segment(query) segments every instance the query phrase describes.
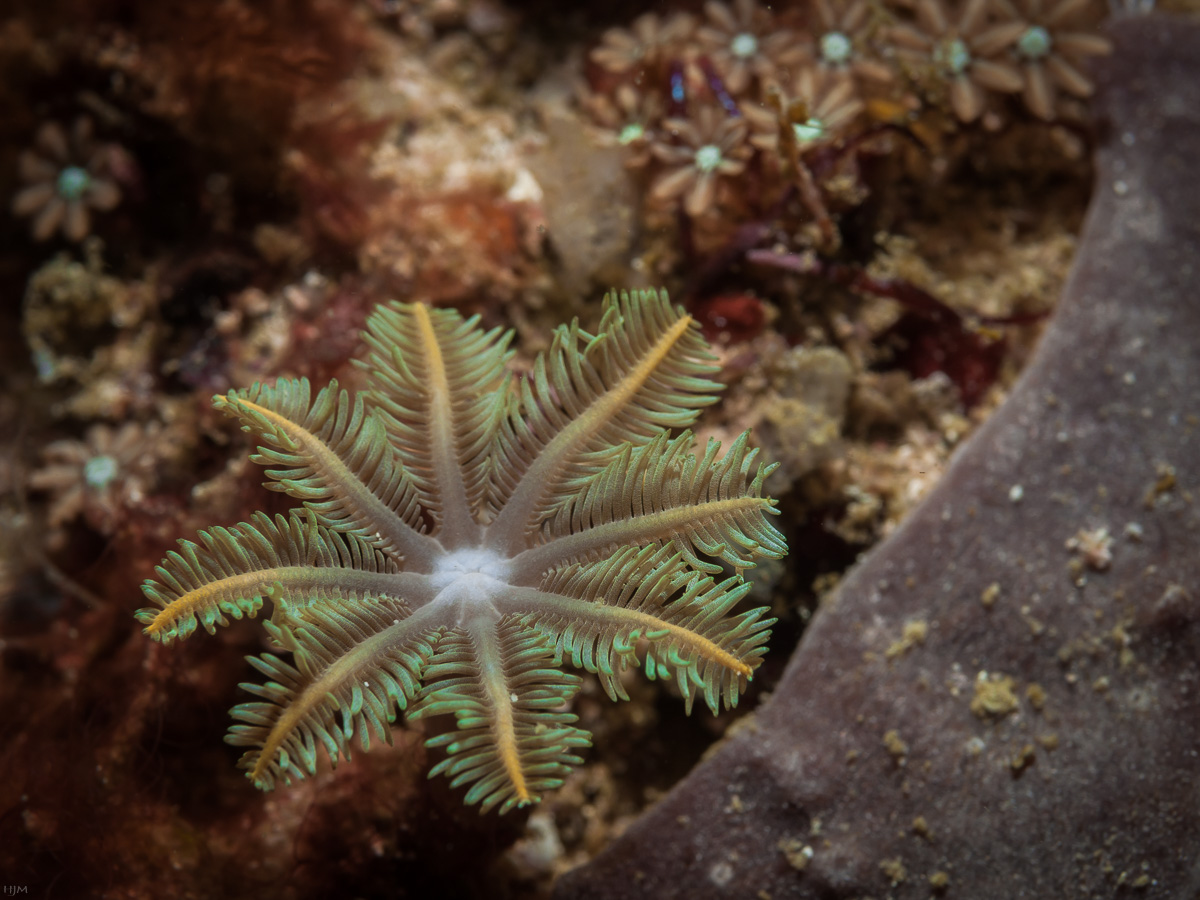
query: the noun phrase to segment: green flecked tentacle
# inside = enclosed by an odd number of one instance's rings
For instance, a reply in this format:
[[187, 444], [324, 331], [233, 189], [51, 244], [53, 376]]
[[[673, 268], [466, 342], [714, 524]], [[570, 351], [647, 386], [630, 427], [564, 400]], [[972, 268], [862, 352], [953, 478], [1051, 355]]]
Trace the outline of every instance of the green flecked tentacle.
[[717, 575], [724, 565], [739, 569], [753, 566], [757, 557], [779, 558], [786, 554], [786, 540], [767, 518], [776, 513], [774, 500], [763, 496], [763, 483], [775, 466], [755, 465], [758, 450], [749, 447], [747, 432], [738, 437], [724, 456], [719, 456], [720, 443], [710, 439], [702, 459], [691, 453], [692, 435], [688, 431], [673, 439], [663, 432], [641, 447], [626, 446], [600, 471], [588, 479], [577, 493], [564, 499], [544, 527], [540, 543], [514, 558], [514, 581], [533, 584], [544, 572], [577, 561], [595, 558], [618, 547], [669, 543], [695, 569]]
[[438, 629], [420, 612], [412, 616], [403, 603], [389, 600], [365, 604], [332, 604], [320, 609], [309, 609], [304, 623], [265, 624], [279, 645], [293, 654], [292, 665], [270, 653], [246, 659], [269, 680], [263, 685], [246, 683], [240, 686], [262, 699], [237, 706], [230, 712], [236, 721], [225, 738], [229, 744], [254, 748], [244, 754], [239, 764], [258, 788], [269, 791], [281, 780], [287, 783], [315, 773], [319, 748], [323, 746], [332, 764], [350, 757], [351, 740], [357, 733], [362, 750], [368, 750], [372, 732], [378, 740], [391, 743], [391, 724], [419, 693], [420, 681], [437, 639]]
[[266, 488], [286, 493], [298, 499], [330, 529], [353, 534], [405, 559], [407, 568], [427, 571], [437, 550], [432, 539], [422, 533], [423, 521], [417, 491], [388, 440], [384, 424], [378, 416], [368, 413], [360, 396], [352, 401], [346, 391], [339, 391], [336, 380], [312, 397], [308, 379], [280, 380], [273, 386], [256, 384], [252, 388], [214, 397], [214, 406], [241, 421], [244, 429], [262, 438], [270, 446], [260, 446], [251, 460], [268, 467]]
[[480, 316], [464, 319], [456, 310], [432, 309], [423, 304], [391, 304], [377, 308], [368, 319], [364, 337], [371, 351], [361, 366], [369, 375], [368, 402], [379, 412], [389, 438], [419, 493], [421, 504], [439, 527], [439, 536], [448, 547], [479, 542], [478, 517], [482, 507], [489, 462], [487, 452], [505, 409], [503, 387], [510, 377], [505, 365], [513, 353], [506, 348], [513, 334], [496, 329], [484, 333], [478, 326]]
[[142, 589], [155, 606], [139, 610], [136, 615], [150, 637], [164, 642], [185, 638], [201, 625], [211, 634], [234, 618], [255, 617], [268, 596], [281, 608], [295, 609], [339, 599], [354, 600], [369, 596], [387, 596], [404, 589], [413, 600], [427, 597], [429, 589], [398, 569], [395, 561], [354, 534], [338, 534], [317, 523], [311, 515], [293, 512], [288, 518], [257, 513], [250, 520], [232, 527], [217, 527], [198, 533], [198, 542], [180, 541], [180, 550], [171, 552], [155, 570], [159, 580], [147, 579]]
[[512, 587], [498, 598], [497, 608], [527, 610], [523, 621], [548, 636], [558, 658], [597, 674], [611, 699], [629, 699], [620, 680], [621, 671], [637, 663], [636, 648], [639, 639], [646, 639], [649, 649], [643, 664], [648, 678], [674, 678], [689, 710], [697, 693], [715, 714], [723, 705], [732, 708], [761, 661], [774, 619], [766, 617], [765, 607], [732, 614], [752, 585], [734, 576], [718, 582], [691, 569], [684, 558], [669, 547], [623, 548], [604, 560], [571, 566], [550, 576], [542, 589]]
[[547, 352], [539, 356], [530, 375], [521, 381], [519, 398], [497, 432], [489, 500], [497, 518], [488, 533], [490, 547], [507, 552], [518, 550], [558, 500], [579, 490], [588, 477], [600, 470], [622, 444], [642, 445], [665, 429], [687, 427], [696, 419], [702, 407], [715, 402], [720, 385], [714, 378], [717, 369], [707, 344], [691, 317], [671, 303], [666, 293], [652, 290], [606, 294], [602, 319], [596, 336], [583, 332], [577, 322], [557, 329]]
[[543, 637], [512, 619], [482, 623], [445, 635], [424, 675], [428, 684], [411, 716], [415, 718], [453, 713], [457, 729], [427, 740], [427, 747], [445, 747], [448, 757], [433, 768], [429, 775], [447, 774], [453, 787], [471, 785], [464, 799], [468, 804], [480, 803], [483, 814], [498, 805], [501, 813], [539, 800], [541, 793], [559, 786], [571, 766], [583, 762], [573, 751], [590, 745], [590, 734], [572, 725], [577, 718], [563, 708], [579, 688], [580, 679], [554, 666], [554, 657]]

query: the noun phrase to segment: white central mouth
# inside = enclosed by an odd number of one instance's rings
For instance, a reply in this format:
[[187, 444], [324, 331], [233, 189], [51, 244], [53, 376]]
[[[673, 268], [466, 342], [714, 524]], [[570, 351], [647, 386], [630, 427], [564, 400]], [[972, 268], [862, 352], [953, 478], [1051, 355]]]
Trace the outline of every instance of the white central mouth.
[[430, 577], [431, 584], [440, 591], [469, 575], [483, 575], [501, 582], [509, 582], [511, 563], [509, 559], [492, 551], [476, 548], [466, 548], [446, 554], [438, 560]]

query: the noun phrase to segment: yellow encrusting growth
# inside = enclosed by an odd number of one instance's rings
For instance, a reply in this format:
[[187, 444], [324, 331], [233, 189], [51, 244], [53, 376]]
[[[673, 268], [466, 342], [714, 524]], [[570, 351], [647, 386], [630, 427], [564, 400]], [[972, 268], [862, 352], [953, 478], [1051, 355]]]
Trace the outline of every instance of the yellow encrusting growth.
[[477, 329], [478, 320], [416, 304], [392, 304], [375, 310], [367, 324], [366, 389], [354, 398], [333, 383], [315, 394], [304, 378], [230, 392], [214, 402], [262, 442], [251, 459], [267, 467], [268, 486], [299, 501], [286, 517], [257, 514], [238, 526], [208, 529], [169, 555], [143, 590], [155, 605], [137, 613], [148, 635], [163, 642], [255, 614], [270, 599], [274, 612], [263, 625], [286, 658], [269, 653], [249, 660], [266, 682], [242, 686], [257, 698], [235, 708], [227, 742], [248, 748], [240, 764], [262, 790], [316, 773], [321, 747], [333, 763], [349, 757], [351, 741], [389, 740], [394, 718], [453, 717], [453, 727], [428, 739], [427, 746], [446, 751], [429, 775], [444, 775], [484, 812], [526, 806], [560, 785], [591, 739], [568, 709], [581, 679], [563, 670], [567, 663], [594, 673], [612, 699], [628, 699], [621, 672], [640, 664], [649, 678], [673, 678], [689, 711], [697, 696], [714, 712], [734, 706], [762, 658], [772, 621], [763, 609], [736, 610], [750, 589], [739, 574], [762, 557], [782, 557], [787, 545], [770, 522], [776, 503], [762, 492], [767, 473], [743, 434], [723, 453], [713, 440], [698, 454], [686, 429], [720, 390], [713, 359], [693, 320], [656, 291], [608, 294], [596, 334], [564, 325], [515, 390], [508, 369], [510, 334]]

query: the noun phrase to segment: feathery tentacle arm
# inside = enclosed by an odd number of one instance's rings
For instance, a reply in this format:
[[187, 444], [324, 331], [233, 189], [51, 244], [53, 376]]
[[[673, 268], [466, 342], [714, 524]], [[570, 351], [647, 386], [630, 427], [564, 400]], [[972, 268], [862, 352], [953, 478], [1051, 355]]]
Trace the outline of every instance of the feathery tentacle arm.
[[[276, 639], [295, 654], [296, 669], [268, 654], [261, 659], [249, 657], [249, 661], [272, 680], [265, 685], [243, 684], [243, 688], [267, 700], [236, 706], [232, 715], [243, 723], [232, 726], [226, 740], [231, 744], [251, 747], [240, 763], [256, 786], [268, 791], [280, 777], [287, 780], [315, 773], [317, 742], [324, 746], [332, 762], [349, 757], [348, 741], [358, 729], [362, 748], [368, 748], [370, 730], [381, 740], [392, 741], [388, 723], [417, 696], [421, 676], [445, 611], [426, 606], [407, 616], [400, 604], [382, 604], [373, 608], [326, 610], [319, 616], [323, 621], [290, 628], [271, 627]], [[339, 727], [333, 719], [340, 709], [344, 723]]]
[[156, 570], [159, 581], [147, 580], [142, 590], [155, 605], [136, 612], [150, 637], [164, 642], [187, 637], [200, 625], [210, 632], [229, 623], [226, 614], [236, 619], [256, 615], [268, 597], [277, 605], [276, 613], [355, 598], [400, 596], [417, 605], [429, 599], [430, 590], [422, 576], [400, 572], [394, 560], [354, 534], [339, 534], [317, 523], [311, 514], [295, 512], [273, 518], [261, 513], [234, 527], [216, 527], [198, 533], [198, 541], [181, 541]]
[[471, 784], [465, 799], [468, 804], [479, 802], [483, 813], [499, 804], [501, 812], [539, 800], [541, 792], [558, 787], [571, 766], [580, 762], [573, 750], [590, 745], [590, 735], [572, 725], [577, 718], [563, 708], [578, 689], [581, 680], [558, 669], [544, 637], [510, 616], [498, 618], [494, 606], [486, 602], [464, 617], [459, 627], [446, 634], [425, 674], [430, 683], [409, 718], [450, 713], [456, 717], [456, 730], [427, 740], [427, 747], [444, 747], [449, 755], [432, 769], [430, 775], [446, 774], [454, 787]]
[[441, 505], [442, 527], [440, 535], [443, 544], [449, 549], [478, 541], [480, 527], [474, 518], [466, 494], [464, 473], [460, 462], [453, 417], [455, 399], [452, 395], [446, 370], [446, 363], [427, 305], [415, 304], [412, 308], [421, 338], [421, 348], [426, 357], [426, 372], [428, 379], [429, 406], [438, 413], [429, 418], [430, 457]]
[[[650, 543], [673, 541], [678, 535], [686, 550], [691, 542], [686, 536], [705, 527], [770, 509], [770, 500], [754, 497], [740, 497], [668, 509], [639, 516], [634, 519], [610, 522], [583, 531], [562, 536], [520, 553], [513, 560], [513, 581], [518, 584], [532, 584], [553, 568], [578, 560], [598, 555], [622, 546], [643, 546]], [[719, 557], [725, 556], [726, 545], [707, 543], [698, 548], [704, 553]], [[719, 572], [721, 566], [705, 563], [705, 570]], [[738, 557], [736, 561], [744, 565], [753, 565], [752, 561]]]
[[[718, 385], [711, 377], [714, 371], [705, 344], [690, 316], [670, 305], [667, 296], [648, 290], [636, 301], [626, 294], [608, 297], [600, 335], [591, 339], [581, 354], [575, 343], [583, 337], [576, 326], [558, 331], [549, 355], [535, 366], [536, 395], [525, 382], [524, 412], [530, 421], [514, 426], [528, 436], [550, 429], [552, 420], [561, 420], [561, 426], [536, 452], [487, 531], [488, 549], [512, 555], [519, 551], [546, 512], [549, 502], [583, 470], [601, 468], [594, 459], [597, 441], [611, 449], [627, 441], [640, 446], [664, 428], [685, 427], [695, 419], [699, 408], [714, 401]], [[556, 394], [571, 401], [567, 409], [547, 413]]]
[[626, 447], [588, 481], [578, 493], [559, 506], [543, 529], [543, 542], [518, 554], [513, 561], [513, 582], [533, 586], [545, 572], [572, 562], [590, 559], [619, 547], [669, 542], [695, 569], [717, 575], [724, 565], [740, 569], [753, 566], [757, 557], [780, 557], [786, 553], [786, 540], [767, 518], [776, 513], [774, 500], [762, 495], [765, 479], [776, 466], [756, 464], [758, 451], [748, 446], [748, 432], [739, 436], [724, 456], [719, 456], [720, 443], [710, 439], [701, 460], [691, 453], [692, 435], [688, 431], [671, 440], [663, 433], [640, 447]]
[[765, 609], [753, 609], [733, 618], [727, 615], [751, 588], [737, 577], [718, 582], [689, 570], [680, 555], [654, 547], [622, 549], [605, 561], [573, 566], [553, 575], [544, 589], [511, 587], [495, 598], [496, 609], [524, 613], [523, 621], [547, 635], [554, 644], [556, 655], [599, 675], [605, 690], [614, 699], [628, 699], [617, 675], [635, 660], [635, 643], [640, 635], [650, 641], [644, 669], [649, 677], [669, 677], [673, 671], [689, 710], [697, 688], [715, 713], [723, 702], [731, 708], [763, 655], [772, 619], [764, 618]]
[[[376, 420], [362, 417], [361, 401], [348, 411], [344, 394], [336, 401], [336, 383], [319, 393], [312, 412], [335, 418], [331, 426], [356, 457], [367, 457], [378, 447], [371, 465], [391, 501], [400, 505], [400, 510], [393, 509], [361, 476], [366, 463], [355, 459], [352, 465], [316, 434], [300, 423], [304, 419], [294, 407], [307, 407], [308, 383], [304, 381], [290, 383], [280, 382], [273, 388], [259, 387], [254, 394], [275, 402], [259, 403], [244, 392], [231, 391], [228, 395], [213, 397], [217, 408], [241, 420], [244, 426], [280, 449], [261, 447], [254, 461], [269, 465], [284, 465], [285, 469], [268, 469], [268, 474], [275, 480], [265, 486], [296, 496], [325, 519], [324, 507], [335, 509], [339, 520], [329, 519], [331, 527], [354, 526], [357, 532], [404, 558], [407, 569], [427, 572], [441, 549], [435, 539], [418, 531], [411, 523], [417, 516], [411, 490], [407, 490], [402, 470], [396, 472], [387, 463], [383, 432]], [[298, 470], [303, 477], [289, 477], [291, 470]], [[273, 410], [274, 405], [284, 406], [284, 411]]]

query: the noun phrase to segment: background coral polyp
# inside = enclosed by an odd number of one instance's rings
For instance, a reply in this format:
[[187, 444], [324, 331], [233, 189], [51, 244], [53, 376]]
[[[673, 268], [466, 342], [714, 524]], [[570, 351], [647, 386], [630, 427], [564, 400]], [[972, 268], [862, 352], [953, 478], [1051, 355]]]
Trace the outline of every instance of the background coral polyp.
[[90, 232], [92, 211], [110, 211], [120, 203], [121, 193], [112, 176], [112, 161], [121, 151], [94, 141], [92, 120], [82, 117], [75, 121], [69, 132], [56, 122], [45, 122], [37, 132], [34, 148], [23, 152], [19, 164], [20, 179], [27, 184], [13, 197], [12, 210], [15, 215], [31, 217], [31, 233], [35, 240], [45, 241], [60, 229], [67, 240], [80, 242]]

